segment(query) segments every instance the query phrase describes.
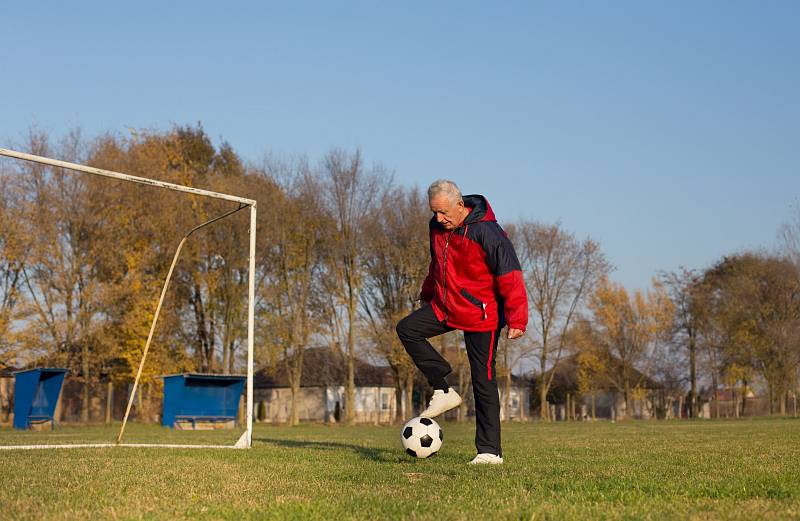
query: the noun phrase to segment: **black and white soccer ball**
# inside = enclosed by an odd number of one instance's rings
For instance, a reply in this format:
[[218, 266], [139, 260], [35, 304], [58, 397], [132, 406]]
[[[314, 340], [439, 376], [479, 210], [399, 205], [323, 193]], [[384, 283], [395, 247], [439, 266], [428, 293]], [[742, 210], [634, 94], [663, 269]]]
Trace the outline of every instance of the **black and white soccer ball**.
[[443, 439], [443, 432], [438, 423], [429, 418], [423, 417], [415, 417], [406, 423], [403, 428], [401, 435], [401, 440], [406, 452], [410, 455], [417, 458], [426, 458], [437, 453], [441, 447]]

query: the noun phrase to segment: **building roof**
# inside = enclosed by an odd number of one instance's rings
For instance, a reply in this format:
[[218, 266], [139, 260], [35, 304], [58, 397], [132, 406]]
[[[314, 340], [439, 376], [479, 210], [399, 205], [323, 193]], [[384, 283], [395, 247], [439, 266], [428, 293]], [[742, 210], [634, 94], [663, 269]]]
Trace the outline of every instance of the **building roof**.
[[190, 373], [180, 373], [164, 375], [159, 376], [159, 378], [184, 377], [184, 378], [218, 380], [241, 380], [246, 378], [246, 375], [242, 374], [229, 374], [207, 373]]
[[[306, 349], [304, 353], [301, 380], [301, 387], [319, 387], [344, 385], [346, 378], [346, 358], [340, 353], [328, 347], [315, 347]], [[355, 363], [355, 386], [395, 386], [395, 379], [393, 372], [390, 367], [373, 365], [357, 357]], [[254, 377], [254, 388], [266, 388], [289, 387], [289, 382], [284, 363], [281, 361], [273, 368], [259, 370]]]

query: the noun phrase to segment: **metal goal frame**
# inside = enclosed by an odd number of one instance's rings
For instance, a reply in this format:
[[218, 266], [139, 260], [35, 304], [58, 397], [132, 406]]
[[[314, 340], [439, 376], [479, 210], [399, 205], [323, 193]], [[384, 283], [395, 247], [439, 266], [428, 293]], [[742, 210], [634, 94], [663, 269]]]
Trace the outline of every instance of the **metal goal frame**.
[[65, 448], [141, 447], [157, 447], [187, 449], [192, 448], [250, 448], [252, 444], [253, 406], [255, 274], [256, 221], [257, 213], [257, 204], [256, 200], [196, 188], [112, 171], [20, 152], [0, 147], [0, 156], [38, 163], [74, 171], [172, 190], [180, 192], [238, 203], [240, 209], [250, 207], [249, 239], [247, 346], [246, 399], [246, 409], [245, 430], [234, 445], [197, 445], [187, 444], [121, 443], [124, 429], [131, 403], [135, 394], [138, 381], [157, 319], [163, 297], [169, 284], [172, 271], [185, 241], [189, 235], [201, 227], [238, 211], [234, 210], [194, 228], [185, 235], [179, 246], [164, 285], [140, 366], [129, 400], [129, 405], [116, 443], [99, 443], [20, 445], [0, 446], [0, 450], [15, 450]]

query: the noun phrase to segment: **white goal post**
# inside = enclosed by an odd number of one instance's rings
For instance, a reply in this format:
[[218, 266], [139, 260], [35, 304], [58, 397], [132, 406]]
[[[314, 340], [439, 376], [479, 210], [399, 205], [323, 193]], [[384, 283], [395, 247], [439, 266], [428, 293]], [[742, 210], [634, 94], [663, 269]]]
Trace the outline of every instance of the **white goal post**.
[[[255, 200], [131, 175], [25, 153], [7, 149], [0, 147], [0, 155], [21, 160], [33, 162], [85, 173], [207, 197], [239, 203], [240, 208], [250, 207], [249, 238], [247, 352], [246, 395], [246, 409], [245, 430], [235, 445], [209, 445], [122, 443], [125, 422], [124, 420], [116, 443], [102, 443], [47, 445], [20, 445], [0, 446], [0, 449], [75, 448], [126, 446], [131, 447], [213, 448], [248, 448], [252, 446], [253, 406], [254, 348], [255, 261], [257, 204]], [[235, 210], [194, 228], [185, 235], [179, 246], [163, 288], [139, 369], [129, 400], [128, 411], [125, 416], [126, 420], [144, 362], [163, 298], [170, 280], [171, 273], [184, 242], [193, 231], [235, 212]]]

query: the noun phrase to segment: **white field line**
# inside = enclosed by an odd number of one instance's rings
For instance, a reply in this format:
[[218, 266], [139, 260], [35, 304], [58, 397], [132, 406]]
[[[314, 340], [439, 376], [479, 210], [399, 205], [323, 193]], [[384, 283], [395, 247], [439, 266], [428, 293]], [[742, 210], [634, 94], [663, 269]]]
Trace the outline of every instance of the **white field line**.
[[0, 450], [27, 450], [50, 449], [89, 448], [109, 448], [118, 447], [141, 448], [169, 448], [192, 449], [237, 449], [241, 448], [234, 445], [207, 445], [185, 444], [159, 444], [137, 443], [124, 443], [120, 444], [110, 443], [90, 443], [88, 444], [28, 445], [22, 445], [0, 446]]

